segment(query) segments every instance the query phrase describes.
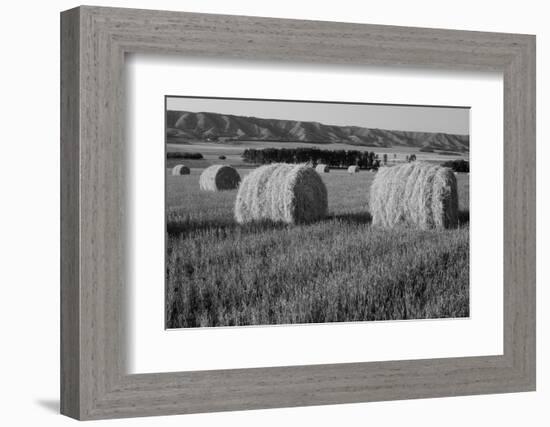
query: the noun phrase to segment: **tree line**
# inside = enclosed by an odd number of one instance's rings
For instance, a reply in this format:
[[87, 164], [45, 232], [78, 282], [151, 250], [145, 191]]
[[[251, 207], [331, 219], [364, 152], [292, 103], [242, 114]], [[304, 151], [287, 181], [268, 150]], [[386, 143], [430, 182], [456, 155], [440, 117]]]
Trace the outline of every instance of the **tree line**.
[[297, 148], [271, 148], [257, 149], [251, 148], [245, 149], [242, 157], [245, 162], [260, 164], [264, 164], [277, 162], [290, 163], [301, 163], [326, 164], [331, 167], [336, 168], [347, 168], [348, 166], [355, 165], [362, 169], [377, 169], [380, 165], [380, 161], [377, 154], [373, 152], [353, 150], [324, 150], [316, 148], [299, 147]]
[[167, 152], [166, 154], [166, 158], [169, 159], [195, 159], [193, 160], [203, 159], [203, 155], [201, 153], [197, 152]]

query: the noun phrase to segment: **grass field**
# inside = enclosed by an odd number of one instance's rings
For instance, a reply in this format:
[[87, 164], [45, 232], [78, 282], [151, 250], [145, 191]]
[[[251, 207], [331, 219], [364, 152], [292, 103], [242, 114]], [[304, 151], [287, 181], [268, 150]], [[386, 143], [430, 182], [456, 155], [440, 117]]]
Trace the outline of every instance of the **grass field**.
[[[329, 193], [329, 218], [313, 224], [293, 226], [266, 223], [240, 226], [233, 221], [233, 207], [236, 191], [210, 193], [198, 191], [198, 181], [201, 169], [196, 168], [187, 176], [167, 176], [166, 326], [170, 328], [245, 325], [462, 317], [469, 316], [469, 175], [458, 174], [461, 225], [458, 229], [441, 231], [421, 231], [409, 229], [382, 230], [371, 226], [368, 206], [369, 190], [375, 173], [363, 171], [352, 176], [341, 170], [322, 175]], [[238, 169], [242, 177], [251, 169]]]
[[[247, 148], [253, 148], [257, 149], [268, 148], [295, 148], [299, 147], [316, 148], [327, 150], [343, 150], [374, 151], [382, 159], [383, 154], [387, 154], [389, 163], [398, 162], [404, 162], [407, 155], [416, 154], [417, 160], [439, 162], [457, 159], [463, 159], [468, 160], [468, 153], [452, 155], [437, 153], [420, 152], [417, 148], [411, 147], [375, 147], [344, 144], [319, 144], [300, 142], [243, 141], [227, 143], [212, 143], [199, 141], [201, 142], [173, 143], [167, 143], [167, 150], [173, 152], [183, 151], [186, 152], [199, 152], [204, 155], [204, 160], [188, 160], [168, 159], [167, 166], [172, 167], [176, 164], [183, 162], [192, 167], [203, 168], [216, 163], [230, 164], [239, 167], [245, 167], [249, 166], [241, 158], [243, 151]], [[226, 156], [226, 160], [219, 160], [220, 155]]]

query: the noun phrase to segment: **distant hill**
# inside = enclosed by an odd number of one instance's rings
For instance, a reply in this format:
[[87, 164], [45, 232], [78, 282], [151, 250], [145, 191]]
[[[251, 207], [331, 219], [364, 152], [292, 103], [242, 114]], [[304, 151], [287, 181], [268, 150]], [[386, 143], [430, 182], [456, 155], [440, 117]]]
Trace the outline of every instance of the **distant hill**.
[[389, 147], [402, 146], [459, 152], [469, 152], [469, 136], [456, 134], [387, 130], [354, 126], [346, 126], [328, 125], [316, 122], [270, 119], [230, 115], [206, 112], [166, 111], [167, 138], [182, 141], [241, 141], [309, 142], [318, 144], [329, 143], [343, 143], [362, 146]]

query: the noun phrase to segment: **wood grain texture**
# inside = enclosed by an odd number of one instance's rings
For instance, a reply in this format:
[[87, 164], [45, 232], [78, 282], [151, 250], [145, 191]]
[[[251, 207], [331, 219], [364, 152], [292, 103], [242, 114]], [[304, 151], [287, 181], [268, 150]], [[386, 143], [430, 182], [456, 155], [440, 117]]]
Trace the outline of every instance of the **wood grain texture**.
[[61, 189], [61, 240], [60, 244], [61, 252], [60, 274], [61, 278], [61, 331], [60, 344], [61, 366], [60, 372], [61, 402], [61, 412], [76, 418], [80, 413], [80, 364], [79, 327], [80, 323], [79, 254], [79, 147], [79, 81], [78, 76], [80, 67], [79, 60], [79, 10], [72, 10], [65, 13], [61, 22], [61, 109], [60, 113], [61, 121], [60, 137], [61, 135], [60, 164], [62, 165], [60, 181]]
[[[78, 419], [93, 419], [296, 406], [534, 390], [535, 381], [535, 36], [292, 20], [108, 8], [82, 7], [62, 13], [62, 305], [62, 413]], [[126, 346], [125, 299], [131, 272], [127, 263], [128, 235], [125, 217], [127, 202], [126, 161], [128, 150], [124, 137], [125, 105], [124, 56], [129, 53], [172, 54], [199, 57], [290, 62], [295, 66], [310, 66], [314, 63], [353, 67], [369, 64], [457, 70], [480, 70], [501, 71], [504, 76], [504, 186], [504, 355], [497, 356], [209, 371], [128, 375], [125, 368]]]

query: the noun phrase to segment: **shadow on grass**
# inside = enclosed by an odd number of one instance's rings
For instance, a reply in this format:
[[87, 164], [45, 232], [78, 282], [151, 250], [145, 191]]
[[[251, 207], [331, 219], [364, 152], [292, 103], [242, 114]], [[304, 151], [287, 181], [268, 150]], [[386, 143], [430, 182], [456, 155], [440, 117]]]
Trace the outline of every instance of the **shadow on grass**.
[[[295, 225], [271, 221], [270, 220], [254, 222], [243, 225], [237, 224], [233, 219], [220, 219], [216, 220], [194, 221], [167, 221], [167, 233], [171, 236], [177, 236], [186, 235], [191, 233], [212, 232], [224, 234], [228, 234], [237, 231], [244, 234], [249, 234], [284, 229]], [[367, 212], [359, 213], [333, 214], [322, 220], [309, 222], [304, 222], [296, 224], [298, 226], [311, 225], [322, 222], [335, 220], [348, 224], [370, 224], [372, 219], [371, 215]]]
[[186, 234], [210, 230], [214, 229], [218, 229], [222, 231], [235, 228], [236, 224], [229, 220], [214, 220], [210, 221], [167, 221], [166, 226], [166, 230], [169, 235], [177, 235]]
[[284, 229], [290, 225], [280, 222], [266, 221], [254, 222], [249, 224], [241, 225], [232, 220], [212, 220], [210, 221], [198, 221], [176, 222], [167, 222], [167, 233], [172, 236], [185, 235], [192, 233], [209, 232], [213, 232], [221, 234], [227, 234], [232, 233], [238, 230], [240, 233], [249, 234], [268, 231], [271, 230]]
[[356, 212], [358, 213], [336, 214], [332, 215], [327, 218], [331, 220], [337, 220], [349, 224], [370, 224], [372, 221], [372, 215], [368, 212]]
[[[238, 230], [239, 233], [248, 234], [263, 232], [274, 230], [279, 230], [295, 226], [286, 223], [269, 221], [264, 221], [254, 222], [243, 225], [238, 224], [232, 219], [219, 219], [215, 220], [195, 221], [167, 221], [167, 233], [171, 236], [176, 236], [187, 235], [191, 233], [212, 232], [223, 234], [227, 234], [232, 233]], [[347, 224], [371, 224], [372, 220], [372, 215], [368, 212], [355, 212], [357, 213], [335, 214], [330, 215], [323, 220], [306, 223], [301, 223], [296, 225], [308, 225], [330, 221], [338, 221]], [[458, 214], [458, 218], [459, 226], [465, 226], [469, 224], [469, 211], [461, 210]]]
[[461, 210], [460, 210], [458, 214], [458, 220], [459, 226], [469, 225], [470, 214], [469, 211]]

